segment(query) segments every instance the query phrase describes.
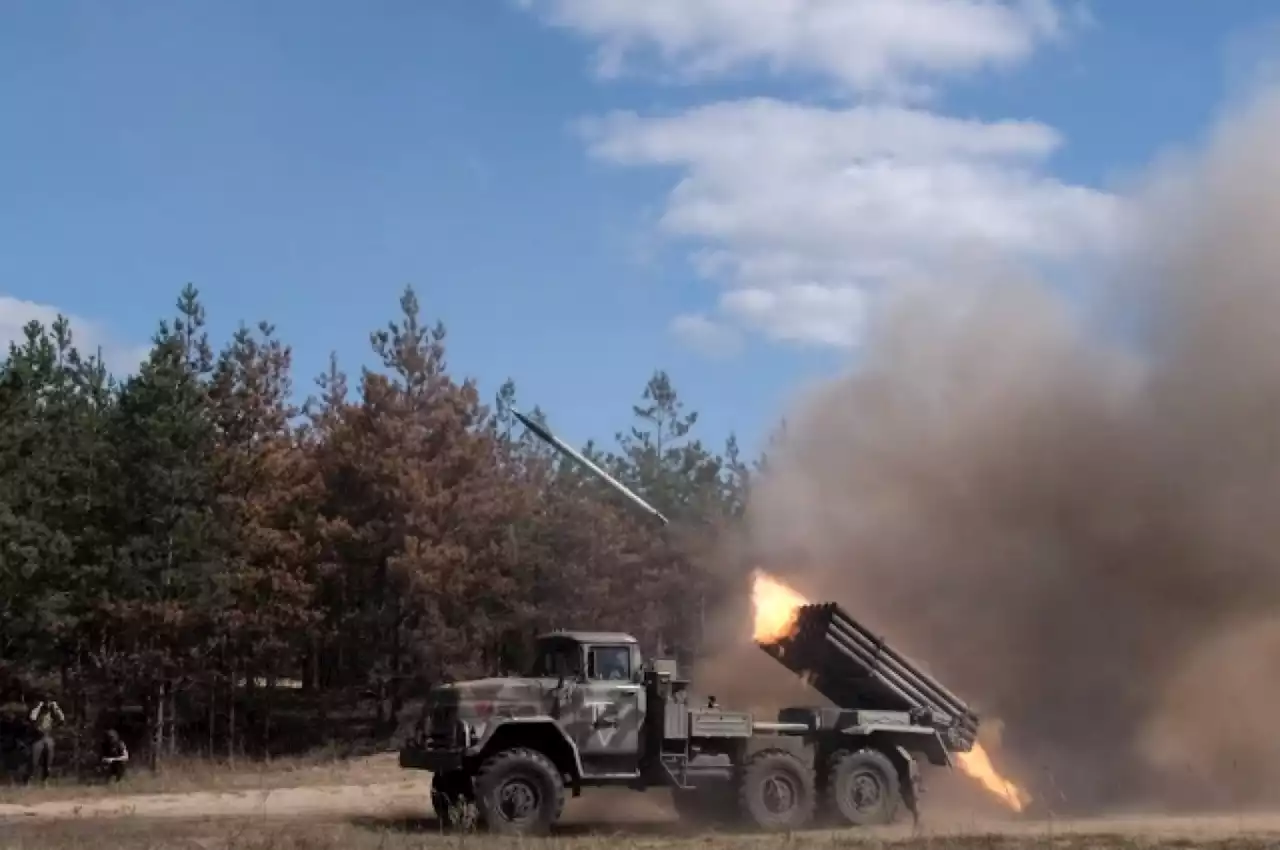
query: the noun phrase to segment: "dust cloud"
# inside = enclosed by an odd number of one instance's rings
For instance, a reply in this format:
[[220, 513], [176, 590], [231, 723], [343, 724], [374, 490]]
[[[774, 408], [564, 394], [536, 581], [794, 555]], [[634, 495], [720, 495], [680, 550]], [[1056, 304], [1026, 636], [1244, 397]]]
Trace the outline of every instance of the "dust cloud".
[[958, 266], [952, 281], [900, 290], [879, 311], [854, 372], [811, 392], [787, 415], [788, 435], [753, 497], [748, 525], [755, 560], [812, 597], [836, 599], [967, 698], [989, 723], [997, 717], [1005, 727], [996, 757], [1001, 767], [1061, 812], [1135, 806], [1280, 804], [1280, 555], [1280, 154], [1280, 97], [1271, 92], [1227, 116], [1199, 152], [1162, 161], [1127, 194], [1123, 256], [1109, 264], [1090, 311], [1043, 283], [991, 265]]

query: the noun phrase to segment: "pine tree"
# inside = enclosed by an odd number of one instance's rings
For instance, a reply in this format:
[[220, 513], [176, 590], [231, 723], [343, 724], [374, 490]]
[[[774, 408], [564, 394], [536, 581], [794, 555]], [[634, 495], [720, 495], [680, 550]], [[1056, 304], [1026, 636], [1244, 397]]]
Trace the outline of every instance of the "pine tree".
[[32, 663], [66, 669], [76, 658], [94, 596], [94, 581], [106, 549], [103, 511], [111, 496], [113, 464], [104, 436], [104, 419], [110, 412], [110, 386], [103, 366], [96, 358], [82, 359], [74, 345], [69, 322], [60, 315], [48, 329], [34, 322], [26, 326], [24, 344], [12, 346], [0, 374], [0, 530], [5, 541], [0, 559], [0, 657], [22, 656]]
[[118, 556], [107, 587], [114, 622], [108, 632], [104, 654], [114, 660], [122, 652], [128, 676], [145, 688], [153, 730], [152, 763], [164, 748], [166, 706], [172, 710], [172, 689], [202, 665], [202, 651], [212, 642], [213, 612], [220, 607], [220, 576], [225, 557], [216, 523], [215, 428], [208, 401], [208, 380], [212, 367], [212, 356], [204, 329], [205, 316], [195, 288], [188, 285], [178, 300], [179, 315], [170, 323], [162, 322], [148, 359], [122, 389], [112, 428], [119, 455], [123, 496], [113, 518], [118, 535]]
[[613, 471], [673, 521], [663, 535], [639, 522], [633, 522], [628, 535], [633, 553], [629, 560], [635, 574], [627, 578], [638, 586], [642, 615], [638, 628], [660, 652], [672, 646], [689, 655], [702, 641], [707, 609], [720, 594], [715, 579], [716, 540], [732, 509], [726, 501], [726, 470], [724, 460], [692, 436], [699, 414], [686, 410], [668, 374], [660, 369], [652, 375], [632, 413], [639, 422], [617, 436], [621, 453], [608, 458]]
[[[214, 612], [216, 644], [206, 649], [220, 652], [224, 668], [219, 677], [234, 699], [235, 680], [242, 674], [249, 682], [261, 677], [271, 684], [284, 676], [301, 675], [302, 659], [311, 647], [304, 638], [318, 619], [313, 606], [313, 563], [318, 552], [314, 520], [320, 499], [320, 482], [312, 457], [304, 451], [291, 422], [299, 412], [291, 404], [290, 349], [274, 337], [274, 328], [264, 321], [254, 334], [242, 326], [218, 358], [210, 393], [216, 436], [216, 525], [226, 557], [219, 579], [220, 607]], [[267, 747], [273, 706], [268, 699], [261, 707], [260, 743]]]

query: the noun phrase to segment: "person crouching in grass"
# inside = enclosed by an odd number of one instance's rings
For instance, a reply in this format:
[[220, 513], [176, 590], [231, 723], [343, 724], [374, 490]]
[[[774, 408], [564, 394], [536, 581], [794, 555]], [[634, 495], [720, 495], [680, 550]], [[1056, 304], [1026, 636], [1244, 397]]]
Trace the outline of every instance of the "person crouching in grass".
[[109, 729], [106, 733], [103, 740], [100, 763], [103, 771], [109, 780], [117, 782], [123, 779], [129, 759], [129, 754], [126, 746], [115, 729]]

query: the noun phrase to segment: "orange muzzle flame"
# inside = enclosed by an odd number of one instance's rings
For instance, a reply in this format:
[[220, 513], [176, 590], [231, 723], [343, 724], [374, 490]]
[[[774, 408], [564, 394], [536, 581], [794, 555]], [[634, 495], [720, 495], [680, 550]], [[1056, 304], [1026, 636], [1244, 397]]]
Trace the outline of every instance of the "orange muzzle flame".
[[1000, 775], [993, 765], [988, 754], [981, 744], [976, 743], [970, 752], [957, 754], [957, 762], [963, 773], [977, 781], [987, 790], [1016, 812], [1022, 812], [1031, 799], [1030, 795], [1016, 784]]
[[[795, 628], [800, 608], [810, 603], [802, 594], [759, 568], [752, 575], [753, 638], [756, 643], [763, 644], [775, 643], [791, 635]], [[957, 754], [957, 762], [962, 772], [979, 782], [982, 786], [1014, 811], [1021, 812], [1031, 800], [1029, 794], [1013, 782], [1005, 778], [995, 769], [987, 752], [981, 745], [976, 743], [970, 752]]]
[[806, 599], [796, 591], [780, 581], [757, 569], [753, 572], [752, 601], [754, 615], [753, 628], [753, 638], [757, 643], [772, 644], [790, 636], [795, 626], [800, 608], [807, 603]]

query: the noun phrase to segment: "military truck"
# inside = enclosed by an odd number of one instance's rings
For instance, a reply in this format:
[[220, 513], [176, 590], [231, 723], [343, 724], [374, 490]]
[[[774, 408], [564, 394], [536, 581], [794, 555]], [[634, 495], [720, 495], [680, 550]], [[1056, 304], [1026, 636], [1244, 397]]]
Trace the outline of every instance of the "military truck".
[[[976, 741], [979, 719], [961, 700], [831, 603], [801, 606], [786, 637], [759, 646], [833, 703], [832, 707], [786, 707], [770, 722], [693, 698], [689, 681], [681, 677], [673, 660], [643, 658], [637, 640], [627, 633], [556, 631], [537, 638], [532, 666], [521, 675], [442, 684], [432, 688], [418, 723], [400, 751], [400, 767], [432, 772], [432, 806], [445, 826], [476, 818], [495, 833], [545, 835], [559, 819], [567, 796], [591, 787], [669, 788], [680, 816], [707, 824], [743, 821], [765, 831], [800, 829], [819, 816], [857, 826], [892, 822], [903, 804], [915, 812], [919, 773], [916, 757], [949, 768], [951, 753], [969, 751]], [[540, 436], [585, 464], [665, 522], [661, 515], [537, 425]]]

